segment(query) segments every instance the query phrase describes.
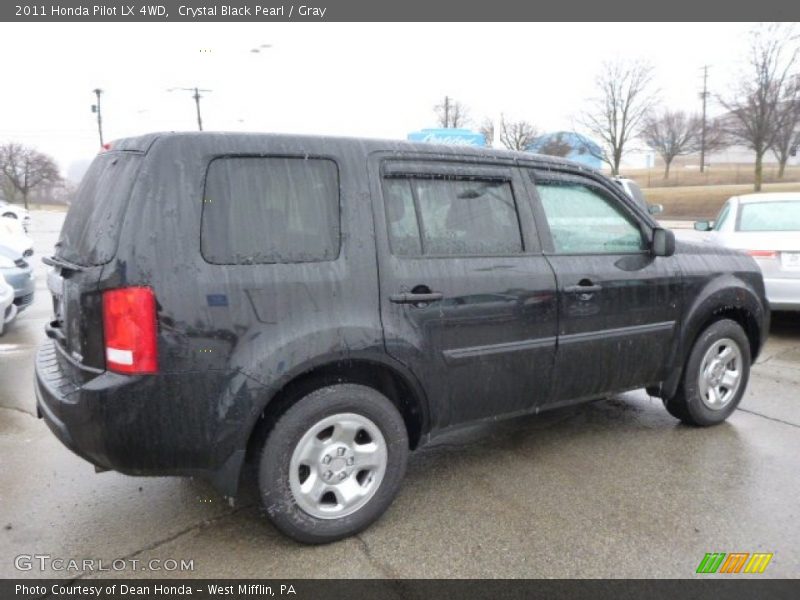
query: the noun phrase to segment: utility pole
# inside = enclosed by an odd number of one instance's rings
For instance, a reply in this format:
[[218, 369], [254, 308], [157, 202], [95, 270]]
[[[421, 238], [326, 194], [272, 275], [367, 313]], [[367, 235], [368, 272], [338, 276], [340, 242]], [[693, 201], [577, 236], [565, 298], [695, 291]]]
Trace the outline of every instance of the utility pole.
[[167, 91], [171, 92], [176, 90], [180, 90], [193, 92], [192, 97], [194, 99], [196, 107], [196, 114], [198, 126], [199, 131], [203, 131], [200, 103], [201, 96], [200, 92], [204, 92], [208, 93], [214, 91], [209, 89], [203, 89], [196, 87], [191, 88], [169, 88]]
[[701, 136], [700, 159], [700, 172], [703, 173], [705, 169], [706, 134], [707, 126], [706, 112], [708, 92], [707, 87], [708, 69], [708, 65], [703, 65], [703, 90], [700, 95], [702, 100], [702, 115]]
[[200, 97], [199, 88], [195, 87], [193, 96], [195, 101], [198, 126], [199, 131], [203, 131], [201, 114], [200, 107], [200, 101], [201, 95]]
[[449, 98], [446, 94], [444, 101], [444, 110], [445, 122], [444, 127], [449, 129], [450, 125], [449, 116]]
[[104, 91], [98, 88], [97, 88], [92, 91], [96, 96], [96, 104], [92, 104], [92, 112], [96, 113], [97, 117], [97, 122], [100, 144], [101, 149], [104, 145], [102, 126], [101, 105], [101, 95]]

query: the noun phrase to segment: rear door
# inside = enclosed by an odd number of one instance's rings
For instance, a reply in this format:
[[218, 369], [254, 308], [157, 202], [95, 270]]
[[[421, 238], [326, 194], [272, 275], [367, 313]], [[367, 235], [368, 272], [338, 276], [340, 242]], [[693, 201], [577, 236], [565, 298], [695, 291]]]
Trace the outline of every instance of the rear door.
[[74, 379], [89, 376], [92, 370], [100, 370], [105, 368], [103, 341], [101, 298], [96, 288], [104, 266], [116, 255], [118, 238], [127, 206], [143, 156], [142, 152], [124, 151], [102, 153], [93, 162], [82, 181], [66, 217], [53, 256], [44, 260], [54, 268], [48, 274], [48, 287], [53, 297], [54, 318], [46, 328], [47, 335], [54, 340], [61, 351], [60, 355], [81, 369], [65, 369], [66, 374]]
[[374, 197], [380, 278], [381, 314], [388, 352], [412, 369], [421, 380], [430, 398], [433, 428], [442, 428], [473, 420], [530, 410], [538, 400], [549, 393], [556, 334], [555, 277], [541, 251], [518, 170], [514, 167], [439, 160], [400, 160], [375, 156], [371, 161], [371, 185]]
[[663, 379], [679, 313], [679, 277], [674, 257], [655, 257], [650, 250], [651, 224], [618, 189], [583, 174], [529, 169], [528, 173], [536, 215], [547, 258], [555, 271], [558, 287], [559, 325], [554, 387], [551, 403], [557, 404], [657, 383]]

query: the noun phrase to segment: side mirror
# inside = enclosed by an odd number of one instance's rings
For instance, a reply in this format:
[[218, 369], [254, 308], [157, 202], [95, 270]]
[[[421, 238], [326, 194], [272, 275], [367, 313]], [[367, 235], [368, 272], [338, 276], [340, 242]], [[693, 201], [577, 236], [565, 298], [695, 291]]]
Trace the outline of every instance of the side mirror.
[[694, 229], [698, 231], [702, 231], [704, 232], [711, 231], [712, 225], [710, 221], [698, 221], [694, 223]]
[[652, 251], [655, 256], [666, 257], [672, 256], [675, 252], [675, 235], [671, 230], [662, 228], [655, 228], [653, 231], [652, 246]]
[[662, 204], [649, 204], [648, 206], [648, 210], [649, 214], [653, 215], [657, 215], [662, 213], [664, 209]]

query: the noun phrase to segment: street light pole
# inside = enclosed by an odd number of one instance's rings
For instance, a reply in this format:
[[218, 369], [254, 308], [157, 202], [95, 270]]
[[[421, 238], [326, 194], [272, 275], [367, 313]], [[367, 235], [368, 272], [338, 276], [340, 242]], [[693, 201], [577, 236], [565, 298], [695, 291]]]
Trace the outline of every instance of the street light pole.
[[101, 95], [104, 91], [99, 88], [92, 90], [96, 96], [96, 104], [92, 106], [92, 112], [95, 112], [97, 116], [97, 121], [98, 131], [101, 149], [104, 145], [102, 126], [101, 105]]

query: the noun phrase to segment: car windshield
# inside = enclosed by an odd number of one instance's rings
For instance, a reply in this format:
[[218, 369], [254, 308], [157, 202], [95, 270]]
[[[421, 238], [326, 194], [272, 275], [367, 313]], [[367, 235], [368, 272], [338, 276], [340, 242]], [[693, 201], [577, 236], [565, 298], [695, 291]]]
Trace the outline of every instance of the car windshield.
[[796, 200], [747, 203], [741, 206], [738, 227], [738, 231], [748, 232], [763, 231], [800, 231], [800, 199]]

